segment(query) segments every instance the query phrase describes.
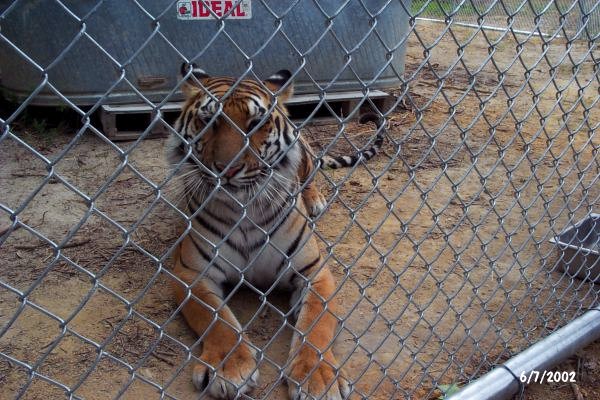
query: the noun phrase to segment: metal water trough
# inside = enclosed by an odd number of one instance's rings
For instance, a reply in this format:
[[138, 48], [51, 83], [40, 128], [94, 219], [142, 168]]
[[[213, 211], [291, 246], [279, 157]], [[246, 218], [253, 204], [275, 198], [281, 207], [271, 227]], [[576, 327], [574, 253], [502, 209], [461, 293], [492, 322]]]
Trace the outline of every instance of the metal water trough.
[[259, 0], [243, 0], [244, 13], [224, 20], [194, 18], [189, 10], [200, 5], [199, 0], [175, 1], [148, 0], [141, 2], [114, 0], [65, 0], [61, 2], [34, 0], [18, 2], [0, 0], [1, 32], [8, 40], [0, 40], [0, 89], [5, 96], [21, 103], [43, 84], [43, 89], [28, 102], [34, 105], [64, 105], [52, 86], [76, 105], [111, 104], [143, 103], [138, 91], [152, 102], [179, 100], [180, 96], [171, 92], [177, 83], [179, 67], [183, 61], [193, 61], [211, 74], [238, 76], [250, 69], [258, 77], [263, 78], [283, 68], [299, 72], [296, 81], [296, 92], [316, 94], [335, 91], [359, 91], [397, 87], [403, 71], [410, 1], [403, 2], [386, 0], [352, 1], [345, 5], [337, 0], [304, 1], [288, 0], [269, 1]]
[[586, 279], [596, 282], [600, 282], [600, 214], [590, 213], [588, 216], [573, 226], [569, 227], [555, 237], [549, 240], [558, 247], [560, 256], [560, 264], [562, 269], [571, 276], [575, 276], [582, 279]]

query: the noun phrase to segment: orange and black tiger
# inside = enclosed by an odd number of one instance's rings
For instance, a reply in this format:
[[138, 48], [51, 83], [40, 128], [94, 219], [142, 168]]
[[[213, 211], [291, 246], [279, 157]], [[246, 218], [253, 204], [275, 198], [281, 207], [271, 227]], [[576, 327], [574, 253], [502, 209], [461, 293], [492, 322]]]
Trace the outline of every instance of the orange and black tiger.
[[[351, 389], [333, 354], [332, 347], [338, 320], [335, 314], [336, 283], [328, 267], [324, 264], [307, 216], [319, 214], [325, 205], [324, 199], [313, 182], [315, 162], [310, 148], [287, 117], [284, 103], [292, 96], [291, 72], [283, 70], [262, 82], [224, 77], [211, 77], [194, 65], [184, 64], [182, 89], [186, 99], [169, 147], [169, 160], [177, 166], [177, 179], [183, 181], [191, 228], [174, 252], [174, 274], [181, 280], [173, 285], [176, 298], [187, 322], [201, 338], [202, 348], [193, 372], [193, 382], [197, 389], [216, 398], [233, 399], [254, 387], [258, 381], [257, 351], [243, 331], [242, 327], [223, 299], [224, 283], [245, 284], [264, 291], [274, 286], [292, 291], [290, 318], [297, 317], [286, 372], [290, 399], [314, 398], [339, 399], [346, 398]], [[337, 168], [354, 165], [376, 155], [384, 138], [383, 119], [369, 113], [360, 122], [376, 122], [377, 134], [372, 147], [351, 156], [337, 157], [325, 156], [316, 162], [321, 168]]]

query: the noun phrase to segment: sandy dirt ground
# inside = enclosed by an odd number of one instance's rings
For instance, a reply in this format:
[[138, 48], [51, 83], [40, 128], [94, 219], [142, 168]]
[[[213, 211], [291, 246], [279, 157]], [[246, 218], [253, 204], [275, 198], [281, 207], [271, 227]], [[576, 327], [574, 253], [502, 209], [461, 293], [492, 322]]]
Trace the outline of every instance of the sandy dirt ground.
[[[354, 387], [353, 398], [384, 399], [432, 399], [440, 396], [439, 384], [464, 384], [563, 325], [599, 299], [599, 286], [567, 276], [559, 267], [556, 249], [547, 241], [568, 223], [598, 209], [599, 139], [589, 127], [599, 126], [598, 79], [585, 42], [574, 43], [565, 59], [566, 44], [557, 38], [548, 48], [537, 37], [520, 44], [514, 37], [459, 28], [443, 33], [440, 25], [420, 24], [408, 40], [405, 105], [391, 113], [384, 152], [366, 166], [320, 174], [316, 179], [331, 206], [315, 223], [320, 246], [339, 283], [340, 329], [335, 348]], [[0, 359], [0, 398], [52, 399], [64, 397], [66, 390], [48, 381], [58, 381], [80, 398], [152, 399], [161, 397], [198, 398], [190, 380], [193, 358], [186, 348], [200, 346], [178, 313], [171, 295], [168, 253], [181, 234], [184, 218], [173, 206], [177, 199], [166, 180], [169, 170], [163, 157], [165, 139], [109, 144], [88, 131], [73, 141], [75, 129], [42, 130], [17, 122], [13, 132], [48, 159], [55, 177], [49, 177], [46, 163], [10, 137], [0, 143], [0, 203], [18, 212], [19, 221], [27, 225], [12, 232], [0, 247], [0, 350], [14, 360]], [[271, 293], [265, 301], [248, 289], [233, 292], [230, 302], [255, 344], [263, 349], [260, 386], [252, 393], [254, 398], [283, 399], [286, 389], [278, 374], [286, 360], [291, 331], [280, 310], [287, 308], [287, 293]], [[568, 362], [578, 364], [581, 390], [597, 399], [598, 344]], [[373, 128], [350, 123], [331, 149], [339, 154], [366, 143]], [[316, 149], [322, 149], [337, 137], [338, 124], [309, 125], [304, 133]], [[526, 393], [527, 399], [549, 398], [542, 387], [533, 387]], [[31, 381], [21, 362], [35, 367], [36, 375]], [[63, 247], [54, 253], [46, 238]], [[8, 215], [0, 210], [0, 223], [8, 224]]]
[[575, 382], [538, 383], [528, 386], [523, 396], [524, 400], [546, 400], [544, 399], [563, 400], [600, 399], [600, 340], [577, 352], [574, 356], [552, 369], [552, 371], [563, 373], [565, 372], [575, 372]]

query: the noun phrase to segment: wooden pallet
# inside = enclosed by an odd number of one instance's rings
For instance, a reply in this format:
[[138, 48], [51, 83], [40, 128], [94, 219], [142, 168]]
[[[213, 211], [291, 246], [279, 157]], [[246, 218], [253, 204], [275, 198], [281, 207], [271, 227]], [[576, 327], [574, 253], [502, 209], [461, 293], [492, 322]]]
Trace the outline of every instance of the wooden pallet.
[[[154, 116], [154, 109], [146, 104], [125, 104], [123, 105], [103, 105], [99, 112], [103, 131], [108, 138], [114, 141], [135, 140], [148, 128]], [[364, 93], [357, 91], [351, 92], [337, 92], [326, 94], [326, 100], [329, 106], [338, 115], [349, 115], [364, 97]], [[161, 107], [162, 119], [157, 121], [150, 130], [146, 138], [164, 137], [170, 135], [171, 129], [167, 124], [172, 124], [180, 113], [182, 102], [168, 102]], [[300, 94], [292, 97], [286, 104], [292, 119], [296, 121], [302, 121], [313, 112], [320, 99], [318, 95]], [[395, 98], [387, 93], [379, 90], [371, 90], [369, 95], [370, 100], [381, 110], [387, 110], [393, 103]], [[326, 107], [321, 106], [313, 118], [317, 122], [334, 118]]]

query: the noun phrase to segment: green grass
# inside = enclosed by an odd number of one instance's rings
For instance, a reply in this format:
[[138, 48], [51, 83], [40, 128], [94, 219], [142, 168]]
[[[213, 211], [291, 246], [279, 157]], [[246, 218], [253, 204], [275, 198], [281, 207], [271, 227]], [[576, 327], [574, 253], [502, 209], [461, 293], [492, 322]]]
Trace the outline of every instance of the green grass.
[[[412, 0], [410, 12], [412, 16], [429, 17], [440, 17], [442, 18], [451, 13], [456, 13], [458, 8], [460, 1], [446, 0]], [[475, 9], [470, 2], [465, 2], [460, 8], [461, 12], [471, 13], [475, 14]]]
[[451, 383], [453, 384], [446, 385], [444, 384], [438, 385], [438, 389], [443, 393], [442, 395], [438, 397], [438, 400], [443, 400], [447, 399], [460, 390], [460, 387], [455, 383]]
[[65, 133], [68, 129], [68, 125], [65, 121], [61, 121], [55, 126], [51, 125], [44, 119], [32, 118], [25, 122], [26, 125], [30, 133], [36, 136], [40, 140], [47, 146], [52, 145], [55, 141], [57, 137]]
[[[413, 0], [410, 9], [411, 15], [416, 16], [425, 17], [442, 18], [453, 12], [456, 13], [462, 0]], [[503, 0], [504, 5], [510, 10], [515, 11], [520, 8], [520, 13], [533, 15], [541, 13], [551, 3], [545, 14], [557, 12], [557, 7], [563, 14], [571, 7], [573, 0], [545, 0], [542, 2], [532, 2], [523, 5], [523, 0]], [[471, 2], [467, 0], [460, 7], [460, 12], [474, 15], [477, 15], [476, 9]], [[504, 10], [498, 2], [490, 14], [506, 16]], [[483, 5], [479, 7], [480, 12], [484, 12], [490, 5]]]
[[26, 135], [28, 140], [32, 140], [39, 145], [48, 148], [52, 146], [61, 135], [74, 130], [71, 126], [73, 115], [59, 107], [27, 107], [19, 116], [12, 125], [15, 132]]

